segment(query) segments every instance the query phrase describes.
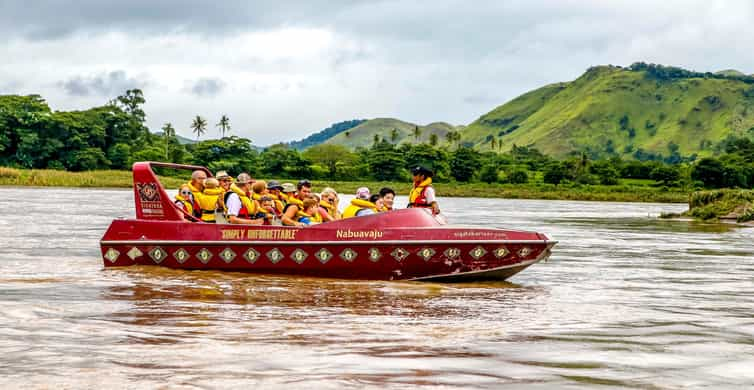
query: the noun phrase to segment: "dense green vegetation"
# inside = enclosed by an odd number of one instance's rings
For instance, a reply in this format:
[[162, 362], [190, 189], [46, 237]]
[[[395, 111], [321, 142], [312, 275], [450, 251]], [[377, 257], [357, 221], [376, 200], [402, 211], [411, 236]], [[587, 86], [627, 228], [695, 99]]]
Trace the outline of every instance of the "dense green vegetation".
[[702, 73], [658, 65], [637, 63], [627, 68], [612, 66], [594, 67], [572, 82], [549, 85], [522, 95], [480, 117], [463, 131], [462, 143], [483, 151], [495, 150], [506, 151], [517, 145], [533, 146], [549, 155], [563, 158], [584, 152], [591, 159], [602, 159], [617, 156], [642, 160], [659, 160], [671, 163], [679, 163], [717, 154], [716, 146], [729, 136], [743, 138], [754, 136], [754, 78], [734, 72]]

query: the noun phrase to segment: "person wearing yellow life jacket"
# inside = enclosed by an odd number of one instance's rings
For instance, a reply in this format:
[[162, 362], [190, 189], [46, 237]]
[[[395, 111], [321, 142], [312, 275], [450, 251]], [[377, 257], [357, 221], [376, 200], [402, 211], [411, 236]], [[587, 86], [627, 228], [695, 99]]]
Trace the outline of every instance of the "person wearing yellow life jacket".
[[417, 167], [410, 169], [413, 177], [413, 188], [410, 193], [408, 207], [431, 208], [433, 214], [439, 214], [440, 212], [439, 206], [436, 200], [434, 188], [432, 186], [432, 180], [433, 172], [425, 167], [417, 166]]
[[[287, 200], [288, 204], [286, 205], [281, 219], [283, 224], [287, 226], [304, 226], [304, 224], [296, 220], [299, 212], [304, 211], [304, 206], [303, 201], [311, 196], [311, 183], [307, 180], [300, 180], [296, 187], [297, 189], [295, 195], [289, 195]], [[283, 191], [285, 192], [286, 189], [285, 182]]]
[[318, 201], [314, 198], [308, 198], [303, 200], [302, 204], [302, 210], [297, 213], [296, 217], [296, 221], [304, 225], [308, 225], [322, 223], [321, 215], [317, 212], [318, 206]]
[[227, 211], [224, 201], [224, 194], [228, 192], [231, 185], [233, 181], [233, 179], [226, 171], [222, 170], [218, 171], [215, 177], [220, 183], [220, 187], [223, 191], [223, 195], [219, 199], [218, 208], [218, 212], [224, 215]]
[[264, 219], [257, 218], [253, 218], [257, 211], [256, 204], [249, 196], [252, 180], [249, 174], [242, 173], [237, 176], [236, 183], [230, 185], [229, 191], [225, 193], [224, 198], [225, 204], [227, 208], [226, 217], [229, 223], [234, 224], [259, 225], [264, 224]]
[[188, 184], [184, 184], [179, 187], [178, 193], [175, 197], [175, 203], [178, 208], [184, 211], [189, 215], [194, 216], [194, 207], [192, 194], [189, 188]]
[[280, 198], [283, 187], [279, 182], [275, 180], [271, 180], [267, 185], [268, 191], [267, 195], [272, 199], [275, 213], [278, 218], [281, 217], [285, 206], [284, 202]]
[[218, 201], [223, 192], [222, 188], [219, 187], [219, 181], [214, 178], [209, 178], [204, 181], [204, 190], [200, 193], [194, 194], [195, 198], [201, 209], [201, 221], [209, 223], [216, 223], [215, 213], [218, 205]]
[[393, 210], [395, 195], [396, 195], [394, 190], [388, 187], [385, 187], [380, 190], [379, 194], [383, 202], [383, 206], [381, 211], [391, 211]]
[[204, 188], [204, 182], [207, 178], [206, 172], [202, 170], [197, 170], [192, 172], [191, 179], [186, 185], [188, 186], [191, 192], [191, 199], [193, 210], [193, 215], [197, 218], [201, 218], [201, 208], [197, 200], [198, 195], [196, 194], [201, 194]]
[[333, 188], [327, 187], [321, 191], [321, 196], [319, 206], [317, 211], [321, 216], [324, 222], [334, 221], [342, 218], [342, 216], [338, 209], [338, 201], [339, 201], [337, 192]]
[[369, 189], [366, 187], [362, 187], [357, 190], [355, 198], [351, 200], [350, 204], [345, 209], [342, 214], [343, 219], [374, 214], [378, 213], [377, 205], [374, 203], [369, 201], [371, 195]]
[[263, 197], [267, 196], [268, 193], [267, 184], [264, 180], [258, 180], [253, 183], [251, 188], [252, 192], [251, 193], [252, 199], [254, 202], [257, 210], [255, 216], [257, 218], [263, 218], [267, 221], [271, 221], [275, 214], [266, 208], [262, 207], [261, 202]]

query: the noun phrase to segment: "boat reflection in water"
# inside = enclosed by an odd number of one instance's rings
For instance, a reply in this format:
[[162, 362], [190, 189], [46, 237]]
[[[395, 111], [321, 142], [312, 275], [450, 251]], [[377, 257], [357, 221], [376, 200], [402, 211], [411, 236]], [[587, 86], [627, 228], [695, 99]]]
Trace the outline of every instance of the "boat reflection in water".
[[174, 204], [152, 170], [152, 166], [204, 171], [211, 175], [207, 168], [182, 165], [148, 162], [140, 162], [133, 165], [136, 219], [121, 219], [113, 221], [101, 241], [101, 251], [105, 266], [154, 265], [183, 269], [200, 269], [354, 279], [460, 281], [487, 280], [503, 280], [550, 256], [550, 249], [557, 243], [541, 233], [502, 229], [449, 226], [426, 210], [418, 208], [399, 210], [304, 227], [235, 225], [195, 222]]

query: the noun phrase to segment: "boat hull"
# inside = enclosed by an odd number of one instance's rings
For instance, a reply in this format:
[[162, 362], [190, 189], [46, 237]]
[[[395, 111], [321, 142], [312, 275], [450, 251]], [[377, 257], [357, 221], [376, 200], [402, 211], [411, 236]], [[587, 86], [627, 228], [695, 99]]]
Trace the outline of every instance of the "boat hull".
[[216, 270], [353, 279], [458, 281], [483, 280], [504, 280], [531, 265], [548, 257], [554, 242], [537, 233], [494, 229], [430, 227], [420, 228], [327, 228], [327, 224], [306, 228], [270, 227], [240, 227], [233, 225], [194, 224], [182, 222], [157, 222], [133, 220], [122, 220], [114, 222], [100, 243], [104, 266], [154, 265], [187, 270]]

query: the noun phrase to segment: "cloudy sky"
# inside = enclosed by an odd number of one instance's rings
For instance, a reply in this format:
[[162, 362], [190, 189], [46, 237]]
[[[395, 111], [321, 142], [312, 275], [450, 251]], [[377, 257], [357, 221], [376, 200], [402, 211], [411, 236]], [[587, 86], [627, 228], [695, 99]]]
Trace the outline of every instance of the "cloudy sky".
[[[589, 66], [599, 64], [628, 65], [636, 60], [675, 65], [706, 72], [731, 68], [754, 74], [754, 3], [747, 1], [615, 1], [603, 0], [581, 1], [375, 1], [256, 1], [132, 0], [22, 1], [0, 0], [0, 94], [41, 94], [58, 110], [81, 109], [103, 104], [129, 88], [140, 87], [145, 93], [149, 127], [155, 130], [168, 121], [184, 136], [192, 136], [188, 127], [195, 114], [203, 115], [213, 126], [222, 114], [229, 115], [234, 134], [248, 137], [260, 145], [301, 138], [332, 123], [355, 118], [393, 117], [422, 124], [437, 121], [467, 124], [494, 107], [522, 93], [548, 83], [575, 79]], [[216, 136], [214, 125], [207, 135]]]

